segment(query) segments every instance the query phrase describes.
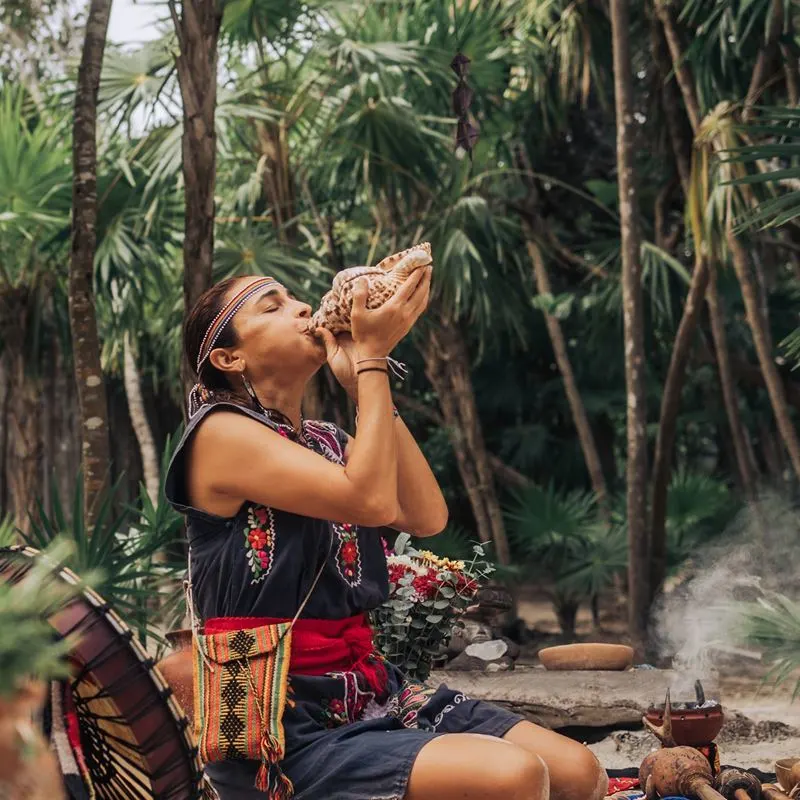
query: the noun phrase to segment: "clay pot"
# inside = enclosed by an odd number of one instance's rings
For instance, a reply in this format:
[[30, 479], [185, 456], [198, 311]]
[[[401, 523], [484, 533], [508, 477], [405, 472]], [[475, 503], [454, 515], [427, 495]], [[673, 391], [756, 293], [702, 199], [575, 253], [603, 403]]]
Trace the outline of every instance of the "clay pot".
[[[677, 745], [695, 747], [707, 745], [714, 741], [724, 724], [724, 716], [721, 706], [715, 705], [704, 708], [684, 709], [671, 707], [672, 737]], [[664, 708], [651, 708], [647, 711], [646, 719], [657, 727], [663, 726]]]
[[164, 634], [174, 651], [155, 665], [172, 690], [175, 698], [193, 726], [193, 714], [194, 710], [193, 687], [192, 634], [191, 629], [180, 629]]
[[9, 696], [0, 696], [0, 797], [17, 798], [28, 800], [65, 800], [60, 768], [55, 753], [51, 751], [43, 734], [33, 720], [36, 713], [44, 704], [48, 685], [40, 682], [27, 682]]
[[538, 654], [541, 662], [547, 670], [598, 670], [621, 671], [631, 667], [633, 660], [633, 648], [624, 645], [597, 643], [584, 643], [558, 646], [542, 649]]
[[775, 762], [775, 771], [778, 783], [784, 791], [789, 792], [794, 788], [797, 782], [796, 777], [796, 770], [793, 775], [793, 768], [800, 764], [800, 758], [794, 757], [780, 759]]

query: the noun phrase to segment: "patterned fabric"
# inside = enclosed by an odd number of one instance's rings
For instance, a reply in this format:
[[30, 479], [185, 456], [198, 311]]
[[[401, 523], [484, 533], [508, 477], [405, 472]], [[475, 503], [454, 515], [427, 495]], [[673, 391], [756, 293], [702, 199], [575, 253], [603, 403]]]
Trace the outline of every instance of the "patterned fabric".
[[422, 684], [408, 681], [399, 692], [393, 696], [387, 711], [387, 715], [396, 717], [405, 728], [417, 728], [417, 720], [419, 712], [436, 692], [435, 688]]
[[251, 584], [259, 583], [266, 578], [271, 570], [274, 558], [275, 542], [275, 533], [274, 516], [271, 508], [263, 506], [250, 505], [248, 510], [247, 519], [247, 524], [244, 529], [245, 546], [248, 560], [253, 577]]
[[[338, 571], [343, 580], [352, 588], [358, 586], [362, 579], [362, 570], [361, 557], [358, 540], [358, 526], [348, 523], [331, 523], [339, 543], [335, 556]], [[303, 432], [310, 446], [331, 461], [338, 464], [344, 464], [344, 449], [336, 434], [336, 427], [328, 423], [313, 421], [303, 421]]]
[[289, 623], [242, 630], [194, 636], [193, 661], [194, 665], [195, 731], [203, 762], [250, 759], [262, 761], [255, 786], [266, 793], [270, 800], [283, 800], [292, 796], [293, 786], [277, 766], [285, 753], [283, 715], [286, 702], [291, 633]]

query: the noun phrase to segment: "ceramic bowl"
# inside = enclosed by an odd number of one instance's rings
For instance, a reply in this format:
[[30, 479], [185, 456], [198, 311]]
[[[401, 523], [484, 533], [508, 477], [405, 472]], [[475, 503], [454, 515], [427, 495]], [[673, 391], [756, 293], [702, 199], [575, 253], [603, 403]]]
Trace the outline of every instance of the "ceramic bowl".
[[579, 643], [546, 648], [539, 651], [539, 659], [547, 670], [597, 670], [620, 671], [631, 668], [633, 660], [633, 649], [625, 645], [598, 643]]
[[779, 759], [775, 763], [775, 772], [779, 784], [784, 791], [789, 792], [795, 787], [791, 779], [791, 772], [792, 768], [796, 763], [800, 762], [800, 758], [795, 757]]
[[[716, 705], [698, 709], [689, 709], [685, 710], [673, 707], [671, 712], [672, 728], [672, 735], [677, 745], [695, 747], [704, 746], [713, 742], [723, 726], [724, 716], [721, 706]], [[657, 727], [663, 725], [663, 708], [649, 708], [646, 715], [648, 720]]]

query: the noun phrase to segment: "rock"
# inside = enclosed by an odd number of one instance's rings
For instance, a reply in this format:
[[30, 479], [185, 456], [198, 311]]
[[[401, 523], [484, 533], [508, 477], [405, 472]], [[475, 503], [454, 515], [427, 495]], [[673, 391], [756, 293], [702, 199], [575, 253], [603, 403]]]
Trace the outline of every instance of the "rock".
[[448, 655], [454, 657], [462, 653], [467, 646], [473, 643], [489, 641], [493, 638], [491, 628], [484, 623], [476, 620], [465, 618], [461, 618], [455, 627], [451, 638], [447, 648]]
[[511, 609], [513, 605], [512, 597], [509, 591], [504, 587], [497, 585], [490, 585], [480, 588], [476, 597], [476, 601], [482, 610], [488, 610], [505, 612]]
[[506, 654], [511, 658], [515, 660], [519, 658], [521, 651], [520, 645], [508, 638], [504, 637], [499, 637], [507, 644], [507, 650]]
[[[573, 671], [552, 672], [527, 666], [505, 671], [501, 674], [489, 674], [485, 668], [488, 662], [470, 658], [465, 652], [447, 666], [447, 670], [432, 673], [429, 682], [433, 685], [443, 682], [473, 698], [491, 701], [522, 714], [531, 721], [548, 728], [558, 728], [570, 726], [605, 727], [639, 724], [647, 709], [665, 695], [676, 674], [670, 670], [633, 670], [626, 672]], [[512, 660], [506, 654], [502, 659]]]
[[[514, 668], [514, 663], [512, 659], [505, 655], [493, 660], [487, 660], [483, 658], [469, 655], [466, 650], [446, 665], [447, 671], [460, 672], [488, 672], [507, 671]], [[456, 684], [464, 682], [459, 679], [455, 679]]]
[[467, 646], [464, 651], [468, 656], [481, 659], [485, 661], [494, 661], [500, 658], [506, 654], [508, 647], [503, 640], [497, 639], [483, 642], [475, 642]]

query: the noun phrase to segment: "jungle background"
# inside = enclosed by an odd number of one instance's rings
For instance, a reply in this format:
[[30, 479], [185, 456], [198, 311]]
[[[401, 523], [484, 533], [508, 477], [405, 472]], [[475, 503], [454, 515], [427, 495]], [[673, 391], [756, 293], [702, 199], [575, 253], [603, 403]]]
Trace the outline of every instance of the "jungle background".
[[[181, 518], [161, 499], [163, 473], [182, 426], [189, 375], [180, 355], [183, 312], [211, 282], [236, 274], [272, 274], [309, 303], [316, 304], [338, 269], [378, 260], [421, 239], [433, 243], [434, 295], [423, 324], [395, 353], [410, 369], [394, 398], [443, 484], [451, 513], [448, 530], [425, 545], [453, 557], [484, 541], [522, 607], [548, 602], [564, 638], [607, 625], [646, 652], [652, 606], [666, 580], [677, 580], [697, 550], [720, 537], [748, 510], [768, 528], [759, 507], [795, 509], [800, 470], [797, 302], [800, 298], [800, 144], [800, 9], [787, 0], [421, 0], [341, 3], [336, 0], [187, 0], [158, 5], [157, 35], [139, 46], [106, 41], [111, 0], [7, 0], [0, 9], [0, 513], [3, 543], [25, 540], [40, 548], [60, 535], [74, 541], [72, 564], [78, 572], [100, 569], [99, 590], [146, 639], [169, 616], [182, 614], [176, 582], [185, 568]], [[790, 666], [800, 663], [800, 615], [787, 594], [763, 610], [752, 636]], [[353, 430], [354, 408], [324, 371], [308, 392], [305, 412]], [[471, 62], [461, 85], [451, 64], [459, 53]]]

